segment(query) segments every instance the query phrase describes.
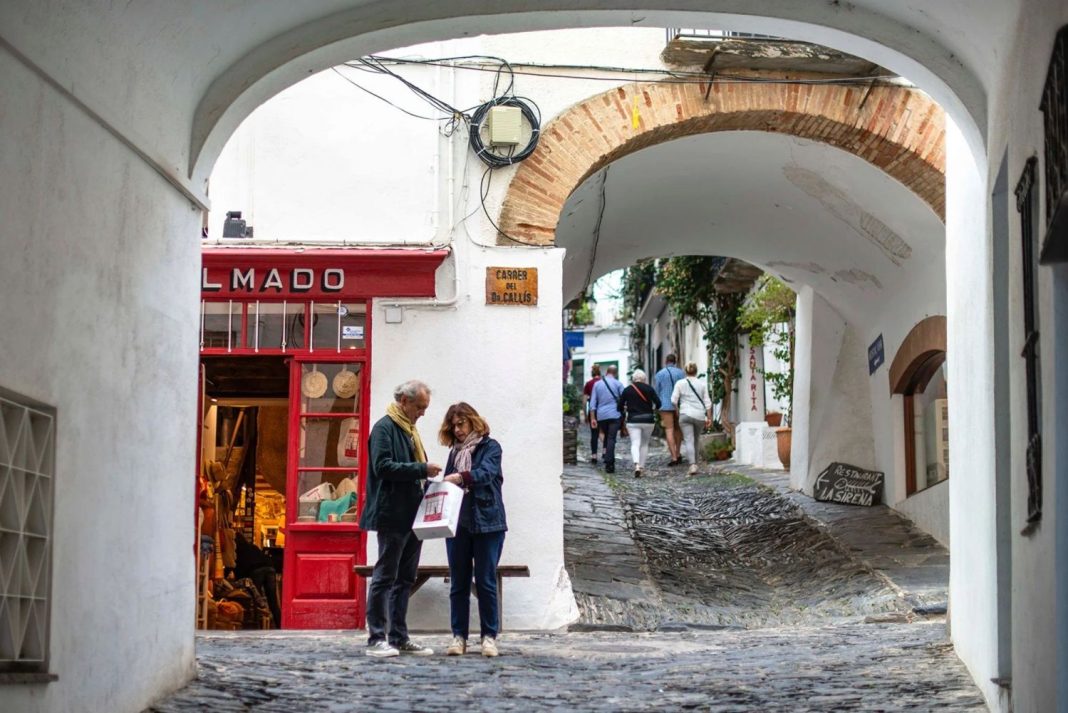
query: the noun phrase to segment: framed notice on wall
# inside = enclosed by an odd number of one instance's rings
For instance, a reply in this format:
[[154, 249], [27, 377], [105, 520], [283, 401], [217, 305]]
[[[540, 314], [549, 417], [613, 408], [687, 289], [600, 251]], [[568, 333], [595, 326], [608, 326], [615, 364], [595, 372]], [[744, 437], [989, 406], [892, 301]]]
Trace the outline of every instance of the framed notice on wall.
[[538, 269], [531, 267], [486, 267], [486, 304], [491, 305], [516, 306], [536, 306], [538, 302]]

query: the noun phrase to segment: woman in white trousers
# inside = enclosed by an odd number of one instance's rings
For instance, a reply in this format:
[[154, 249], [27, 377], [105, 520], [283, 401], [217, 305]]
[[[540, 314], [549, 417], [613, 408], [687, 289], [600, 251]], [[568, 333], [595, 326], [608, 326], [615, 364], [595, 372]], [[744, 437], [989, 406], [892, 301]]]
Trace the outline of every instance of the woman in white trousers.
[[705, 380], [697, 378], [697, 365], [691, 362], [686, 365], [685, 370], [686, 377], [675, 384], [672, 396], [672, 402], [678, 410], [679, 421], [683, 434], [683, 452], [690, 465], [688, 475], [696, 475], [698, 471], [697, 460], [697, 445], [700, 433], [711, 424], [712, 405]]
[[647, 373], [637, 368], [631, 375], [631, 384], [620, 394], [619, 409], [624, 419], [630, 434], [631, 454], [635, 469], [634, 474], [636, 478], [641, 477], [646, 461], [649, 442], [654, 425], [655, 414], [662, 406], [654, 389], [648, 385]]

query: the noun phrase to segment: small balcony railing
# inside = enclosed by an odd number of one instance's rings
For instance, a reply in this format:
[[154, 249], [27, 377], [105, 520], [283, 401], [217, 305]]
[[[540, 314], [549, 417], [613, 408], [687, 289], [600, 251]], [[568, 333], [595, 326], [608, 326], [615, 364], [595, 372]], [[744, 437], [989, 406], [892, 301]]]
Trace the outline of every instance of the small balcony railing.
[[718, 40], [729, 39], [746, 39], [779, 40], [783, 39], [774, 36], [750, 33], [721, 30], [686, 28], [666, 28], [666, 42], [669, 43], [676, 39]]

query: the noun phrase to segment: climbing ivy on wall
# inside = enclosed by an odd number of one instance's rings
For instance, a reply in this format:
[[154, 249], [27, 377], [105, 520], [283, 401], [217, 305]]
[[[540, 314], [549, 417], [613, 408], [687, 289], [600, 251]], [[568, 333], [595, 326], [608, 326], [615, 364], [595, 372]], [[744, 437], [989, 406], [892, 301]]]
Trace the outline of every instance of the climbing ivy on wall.
[[699, 256], [680, 256], [661, 261], [656, 277], [656, 288], [679, 319], [699, 324], [708, 350], [710, 392], [714, 402], [721, 403], [721, 423], [730, 435], [734, 432], [728, 416], [733, 398], [738, 371], [738, 312], [741, 302], [741, 294], [722, 294], [715, 291], [714, 281], [725, 260], [721, 257]]

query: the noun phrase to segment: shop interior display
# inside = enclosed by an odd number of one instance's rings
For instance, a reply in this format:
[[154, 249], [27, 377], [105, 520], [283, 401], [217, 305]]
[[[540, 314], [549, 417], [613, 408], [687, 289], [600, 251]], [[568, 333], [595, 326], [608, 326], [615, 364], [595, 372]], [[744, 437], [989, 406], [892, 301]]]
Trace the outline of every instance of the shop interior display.
[[[263, 582], [259, 586], [251, 579], [237, 577], [240, 572], [236, 542], [239, 536], [273, 562], [276, 573], [280, 575], [285, 526], [285, 497], [266, 476], [259, 464], [261, 452], [273, 450], [261, 440], [263, 430], [281, 439], [282, 461], [269, 469], [280, 473], [281, 479], [271, 478], [285, 489], [284, 429], [262, 429], [257, 408], [209, 408], [209, 430], [217, 434], [214, 450], [215, 459], [204, 458], [198, 485], [200, 512], [198, 520], [201, 547], [198, 568], [198, 593], [197, 626], [202, 629], [267, 629], [281, 626], [268, 605]], [[284, 424], [285, 408], [280, 414]], [[276, 587], [282, 582], [275, 576]]]

